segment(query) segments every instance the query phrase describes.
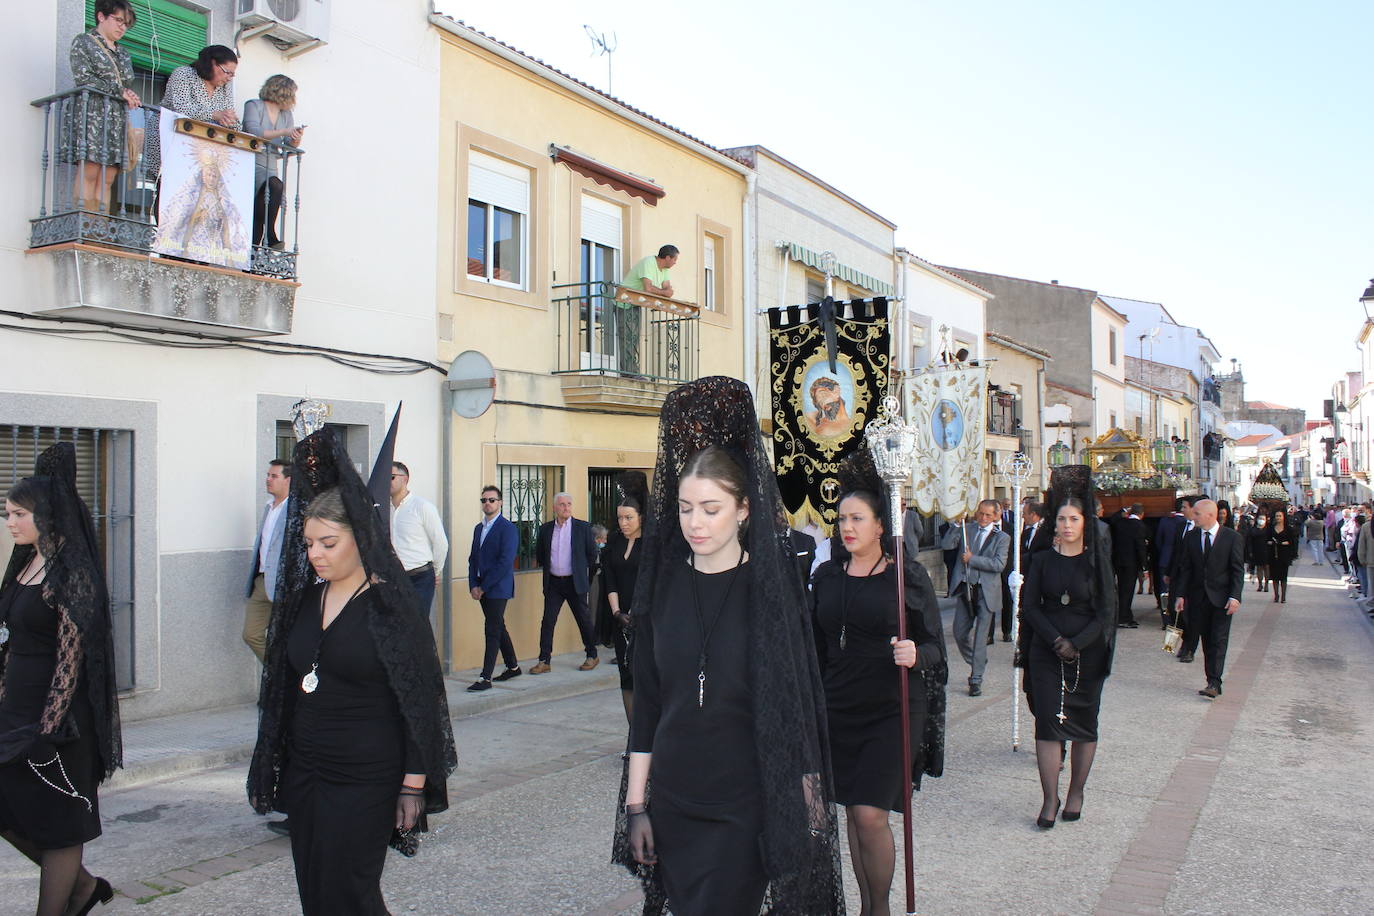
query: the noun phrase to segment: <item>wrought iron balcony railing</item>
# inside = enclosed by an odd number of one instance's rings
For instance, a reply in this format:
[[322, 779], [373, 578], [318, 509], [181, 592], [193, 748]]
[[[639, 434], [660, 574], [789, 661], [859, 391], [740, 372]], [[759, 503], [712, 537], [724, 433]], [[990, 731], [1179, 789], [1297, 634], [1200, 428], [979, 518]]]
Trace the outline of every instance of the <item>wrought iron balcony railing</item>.
[[555, 374], [597, 375], [674, 385], [694, 380], [698, 376], [699, 320], [697, 306], [622, 289], [614, 283], [597, 281], [553, 286], [560, 295], [552, 300], [558, 322]]
[[1021, 432], [1021, 425], [1018, 414], [1018, 398], [1014, 393], [1005, 391], [992, 391], [988, 397], [988, 433], [995, 435], [1016, 436]]
[[[124, 124], [145, 130], [145, 151], [150, 134], [158, 130], [159, 108], [148, 106], [129, 110], [122, 98], [89, 88], [80, 88], [39, 99], [31, 103], [43, 113], [43, 141], [39, 172], [40, 200], [38, 217], [31, 220], [30, 248], [39, 248], [68, 243], [85, 243], [151, 255], [157, 220], [158, 176], [150, 173], [145, 155], [134, 149], [132, 169]], [[299, 193], [302, 150], [275, 142], [253, 138], [268, 155], [269, 174], [283, 183], [282, 205], [275, 225], [279, 246], [269, 247], [263, 238], [252, 240], [249, 273], [281, 279], [295, 279], [297, 273]], [[110, 187], [107, 202], [83, 200], [80, 179], [87, 166], [98, 169], [99, 188]], [[94, 151], [118, 149], [118, 165], [90, 165], [89, 160], [109, 157], [96, 155]], [[266, 193], [266, 182], [257, 193]]]

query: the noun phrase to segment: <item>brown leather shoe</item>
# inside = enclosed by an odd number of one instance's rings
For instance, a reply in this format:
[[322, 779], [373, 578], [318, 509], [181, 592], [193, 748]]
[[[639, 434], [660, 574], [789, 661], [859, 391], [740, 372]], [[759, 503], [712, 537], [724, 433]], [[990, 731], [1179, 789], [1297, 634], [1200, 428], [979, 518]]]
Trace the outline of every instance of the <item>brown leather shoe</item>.
[[530, 669], [529, 673], [532, 675], [538, 675], [552, 671], [550, 663], [544, 661], [540, 661]]
[[1219, 696], [1221, 691], [1217, 686], [1210, 685], [1198, 691], [1200, 695], [1210, 699], [1215, 699]]
[[594, 658], [587, 658], [582, 665], [580, 665], [578, 670], [583, 671], [590, 671], [597, 667], [599, 663], [599, 658], [592, 657]]

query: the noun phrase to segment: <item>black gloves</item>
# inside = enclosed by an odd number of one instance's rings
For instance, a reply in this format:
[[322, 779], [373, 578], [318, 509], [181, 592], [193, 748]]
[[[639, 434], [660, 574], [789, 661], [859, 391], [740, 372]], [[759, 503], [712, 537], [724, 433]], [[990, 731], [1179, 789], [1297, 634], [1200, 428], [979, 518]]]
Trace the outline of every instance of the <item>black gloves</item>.
[[397, 829], [406, 832], [412, 830], [419, 823], [424, 807], [424, 790], [403, 786], [398, 797], [396, 807], [396, 820], [395, 825]]
[[1053, 649], [1060, 659], [1064, 661], [1074, 661], [1078, 656], [1078, 651], [1070, 641], [1060, 635], [1055, 641], [1053, 645]]
[[631, 853], [638, 863], [646, 865], [655, 865], [657, 861], [651, 824], [644, 804], [630, 805], [626, 804], [628, 835]]

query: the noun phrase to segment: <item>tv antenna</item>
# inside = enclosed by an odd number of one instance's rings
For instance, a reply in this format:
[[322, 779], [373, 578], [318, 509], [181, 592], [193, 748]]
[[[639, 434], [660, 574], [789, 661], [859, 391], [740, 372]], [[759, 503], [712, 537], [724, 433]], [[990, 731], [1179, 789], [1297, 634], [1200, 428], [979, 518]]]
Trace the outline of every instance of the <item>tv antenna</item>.
[[594, 46], [593, 56], [607, 56], [608, 75], [607, 94], [613, 94], [612, 71], [612, 57], [618, 46], [618, 40], [615, 32], [609, 33], [609, 40], [606, 33], [595, 31], [590, 25], [584, 24], [584, 30]]

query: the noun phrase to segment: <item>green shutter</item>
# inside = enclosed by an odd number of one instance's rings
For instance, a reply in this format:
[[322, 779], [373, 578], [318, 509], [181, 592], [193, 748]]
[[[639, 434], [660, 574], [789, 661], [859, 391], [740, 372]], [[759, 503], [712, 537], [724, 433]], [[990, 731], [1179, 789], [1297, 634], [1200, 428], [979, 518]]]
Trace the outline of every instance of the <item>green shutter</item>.
[[[206, 13], [188, 9], [169, 0], [138, 0], [132, 4], [136, 17], [135, 25], [127, 31], [120, 43], [129, 51], [134, 66], [166, 75], [177, 67], [192, 62], [205, 45], [208, 32]], [[87, 29], [95, 27], [94, 0], [85, 0]]]

